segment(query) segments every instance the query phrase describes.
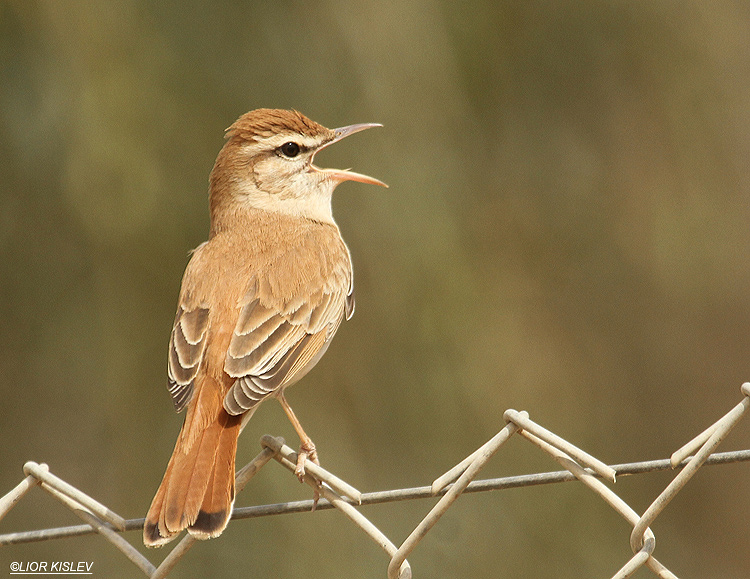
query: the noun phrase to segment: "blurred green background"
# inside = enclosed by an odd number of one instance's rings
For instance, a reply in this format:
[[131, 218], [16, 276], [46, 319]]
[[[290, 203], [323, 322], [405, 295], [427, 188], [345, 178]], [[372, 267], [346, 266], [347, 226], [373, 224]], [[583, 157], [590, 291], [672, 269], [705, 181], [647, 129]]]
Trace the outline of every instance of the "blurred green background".
[[[174, 413], [165, 387], [167, 343], [187, 253], [208, 235], [207, 178], [226, 129], [240, 114], [257, 107], [295, 108], [328, 127], [379, 121], [386, 127], [359, 135], [319, 156], [320, 166], [349, 167], [385, 180], [390, 190], [345, 183], [335, 194], [334, 213], [353, 254], [358, 308], [317, 368], [288, 396], [320, 451], [323, 464], [365, 492], [427, 484], [501, 429], [505, 408], [528, 409], [532, 418], [609, 463], [664, 458], [739, 402], [741, 382], [750, 379], [750, 5], [744, 2], [524, 2], [416, 0], [397, 2], [263, 2], [2, 0], [0, 4], [0, 422], [0, 495], [20, 481], [25, 460], [49, 462], [51, 470], [128, 518], [145, 516], [183, 419]], [[610, 577], [629, 558], [629, 526], [579, 484], [470, 495], [459, 500], [410, 558], [416, 577]], [[220, 539], [196, 546], [169, 577], [386, 577], [385, 555], [338, 513], [325, 512], [235, 522]], [[750, 577], [748, 465], [704, 468], [655, 523], [657, 557], [681, 578]], [[136, 577], [139, 572], [101, 538], [86, 537], [0, 549], [0, 576], [14, 560], [92, 560], [97, 577]], [[1, 522], [0, 533], [77, 523], [77, 519], [38, 489]], [[236, 500], [240, 506], [309, 498], [310, 492], [274, 463], [262, 471]], [[557, 464], [520, 439], [512, 439], [481, 475], [499, 476], [557, 469]], [[258, 437], [269, 432], [299, 444], [277, 403], [266, 403], [243, 432], [238, 460], [242, 465], [258, 452]], [[368, 507], [363, 511], [398, 543], [433, 504], [423, 502]], [[614, 489], [637, 510], [643, 511], [674, 475], [663, 473], [620, 479]], [[750, 422], [744, 421], [719, 450], [750, 447]], [[165, 550], [147, 552], [157, 562]]]

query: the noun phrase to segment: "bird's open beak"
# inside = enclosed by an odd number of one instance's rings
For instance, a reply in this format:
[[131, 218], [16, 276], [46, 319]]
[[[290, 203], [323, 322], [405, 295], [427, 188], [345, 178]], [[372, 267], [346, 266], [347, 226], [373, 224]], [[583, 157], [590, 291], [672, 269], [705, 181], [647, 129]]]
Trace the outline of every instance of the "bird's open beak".
[[[328, 169], [321, 169], [312, 164], [311, 158], [311, 168], [325, 175], [338, 183], [349, 180], [354, 181], [382, 186], [387, 188], [389, 186], [381, 181], [372, 177], [348, 170]], [[375, 123], [362, 123], [334, 129], [334, 138], [321, 146], [314, 154], [330, 145], [337, 142], [350, 135], [369, 128], [382, 126], [381, 124]]]

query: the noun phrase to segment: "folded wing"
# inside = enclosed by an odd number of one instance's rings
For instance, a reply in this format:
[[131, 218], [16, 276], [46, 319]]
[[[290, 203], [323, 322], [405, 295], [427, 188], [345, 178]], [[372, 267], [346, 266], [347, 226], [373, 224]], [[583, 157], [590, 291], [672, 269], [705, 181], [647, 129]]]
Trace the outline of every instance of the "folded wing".
[[309, 296], [305, 300], [275, 306], [264, 303], [262, 287], [254, 280], [245, 298], [227, 353], [224, 370], [227, 374], [236, 379], [224, 398], [224, 406], [229, 414], [236, 415], [251, 409], [268, 396], [297, 381], [313, 367], [324, 353], [342, 320], [350, 317], [353, 310], [353, 297], [351, 286], [343, 290], [320, 291]]

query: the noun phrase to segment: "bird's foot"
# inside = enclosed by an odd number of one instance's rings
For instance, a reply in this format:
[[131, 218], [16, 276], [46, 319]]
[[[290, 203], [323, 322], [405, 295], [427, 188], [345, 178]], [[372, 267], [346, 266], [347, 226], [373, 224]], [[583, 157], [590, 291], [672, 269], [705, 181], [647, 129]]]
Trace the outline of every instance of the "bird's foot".
[[295, 471], [296, 476], [299, 478], [300, 482], [304, 482], [304, 477], [306, 473], [305, 466], [308, 459], [318, 465], [320, 465], [315, 445], [310, 439], [302, 441], [298, 455]]
[[[304, 478], [306, 473], [305, 466], [306, 462], [310, 460], [316, 464], [320, 465], [315, 445], [310, 439], [301, 442], [300, 451], [299, 449], [295, 473], [301, 482], [304, 482]], [[322, 484], [319, 480], [315, 479], [317, 485], [314, 491], [312, 512], [314, 511], [318, 503], [320, 496], [319, 488]]]

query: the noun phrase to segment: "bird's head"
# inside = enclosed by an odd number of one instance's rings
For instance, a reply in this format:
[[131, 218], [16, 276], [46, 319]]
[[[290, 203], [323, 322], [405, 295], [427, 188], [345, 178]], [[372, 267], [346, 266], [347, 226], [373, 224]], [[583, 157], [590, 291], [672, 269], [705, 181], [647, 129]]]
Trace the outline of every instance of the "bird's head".
[[332, 222], [331, 203], [332, 192], [338, 184], [348, 180], [387, 186], [377, 179], [348, 170], [322, 169], [313, 163], [316, 153], [328, 146], [356, 132], [381, 125], [369, 123], [352, 125], [336, 129], [329, 129], [309, 119], [297, 111], [274, 109], [257, 109], [242, 116], [226, 130], [227, 141], [217, 159], [211, 174], [211, 212], [214, 219], [216, 211], [224, 208], [235, 211], [248, 207], [297, 215], [324, 222]]

